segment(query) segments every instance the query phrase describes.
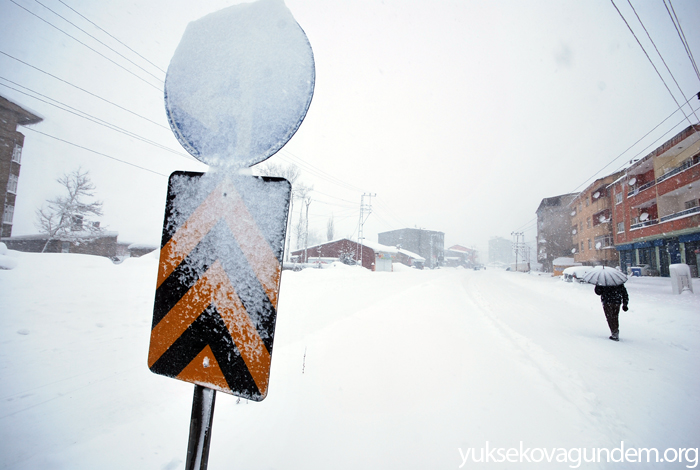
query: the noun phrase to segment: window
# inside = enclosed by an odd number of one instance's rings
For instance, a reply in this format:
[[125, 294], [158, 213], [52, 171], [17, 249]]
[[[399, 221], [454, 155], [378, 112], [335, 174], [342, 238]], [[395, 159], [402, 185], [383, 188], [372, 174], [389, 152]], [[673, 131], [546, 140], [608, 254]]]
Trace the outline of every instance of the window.
[[588, 249], [591, 250], [592, 248], [592, 244], [591, 239], [588, 239]]
[[582, 222], [580, 222], [579, 225], [579, 232], [583, 231], [582, 230]]
[[589, 228], [590, 230], [591, 226], [591, 218], [589, 218], [591, 217], [587, 218], [587, 228]]
[[620, 192], [615, 194], [615, 198], [616, 204], [618, 204], [622, 203], [623, 197], [622, 192]]
[[14, 210], [14, 206], [10, 205], [6, 205], [4, 210], [3, 219], [3, 223], [10, 224], [12, 224]]
[[698, 199], [692, 199], [694, 200], [687, 201], [683, 204], [685, 204], [685, 209], [690, 209], [698, 206]]
[[585, 206], [588, 207], [589, 205], [589, 200], [587, 197], [585, 201]]
[[581, 241], [581, 252], [584, 252], [584, 243], [585, 242]]
[[22, 148], [21, 146], [16, 144], [13, 151], [12, 158], [12, 162], [21, 163], [21, 158]]
[[597, 251], [598, 250], [613, 246], [613, 240], [612, 235], [601, 235], [603, 236], [599, 236], [595, 237], [595, 243], [594, 245]]
[[622, 233], [625, 231], [625, 227], [624, 222], [618, 222], [617, 225], [617, 231], [618, 233]]
[[17, 190], [18, 179], [17, 175], [11, 174], [10, 173], [7, 188], [7, 192], [13, 193], [16, 194]]

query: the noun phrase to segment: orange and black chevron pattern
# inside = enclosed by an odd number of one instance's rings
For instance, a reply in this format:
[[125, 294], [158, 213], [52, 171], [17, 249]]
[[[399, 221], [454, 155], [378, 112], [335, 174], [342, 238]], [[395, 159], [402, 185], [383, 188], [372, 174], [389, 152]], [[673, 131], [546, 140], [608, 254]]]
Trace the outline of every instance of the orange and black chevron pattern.
[[[254, 207], [248, 207], [245, 201], [267, 196], [263, 190], [258, 194], [242, 193], [226, 178], [205, 198], [180, 226], [173, 226], [173, 195], [169, 193], [161, 249], [148, 363], [153, 372], [258, 401], [267, 396], [286, 225], [291, 187], [288, 181], [278, 178], [265, 178], [257, 187], [276, 187], [283, 197], [268, 201], [262, 206], [277, 205], [278, 220], [266, 220], [267, 232], [260, 229]], [[170, 178], [191, 178], [195, 185], [202, 173], [175, 172]]]

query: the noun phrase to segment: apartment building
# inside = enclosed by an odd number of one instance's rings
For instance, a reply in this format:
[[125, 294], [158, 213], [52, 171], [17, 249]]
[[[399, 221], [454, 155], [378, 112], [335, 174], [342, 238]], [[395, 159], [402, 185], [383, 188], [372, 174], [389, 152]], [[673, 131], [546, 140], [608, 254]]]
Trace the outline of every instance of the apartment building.
[[575, 199], [578, 194], [572, 193], [543, 199], [536, 212], [537, 216], [537, 261], [542, 264], [542, 269], [547, 272], [553, 272], [553, 260], [560, 257], [571, 257], [573, 245], [570, 231], [571, 221], [569, 204]]
[[624, 172], [618, 172], [596, 180], [574, 198], [570, 204], [571, 235], [574, 248], [572, 250], [575, 262], [579, 262], [585, 265], [617, 266], [619, 258], [618, 253], [614, 246], [612, 215], [612, 196], [608, 188], [610, 184], [619, 178]]
[[614, 200], [612, 216], [615, 231], [614, 240], [623, 270], [632, 265], [649, 265], [652, 271], [664, 276], [669, 276], [669, 264], [684, 263], [689, 264], [693, 276], [697, 278], [700, 253], [700, 125], [696, 124], [688, 127], [627, 169], [625, 173], [614, 181], [608, 188]]
[[24, 144], [24, 135], [17, 131], [17, 126], [35, 124], [43, 119], [1, 96], [0, 97], [0, 195], [3, 199], [2, 228], [0, 232], [0, 237], [10, 237], [12, 233], [12, 228], [18, 183], [20, 173], [22, 149]]

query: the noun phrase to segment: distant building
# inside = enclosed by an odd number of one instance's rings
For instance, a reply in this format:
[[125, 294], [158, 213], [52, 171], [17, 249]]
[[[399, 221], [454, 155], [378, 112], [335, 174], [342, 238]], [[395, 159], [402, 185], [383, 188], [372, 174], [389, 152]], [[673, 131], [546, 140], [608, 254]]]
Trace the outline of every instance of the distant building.
[[510, 240], [500, 237], [493, 237], [489, 240], [488, 249], [488, 255], [489, 263], [505, 267], [509, 267], [514, 258], [513, 253], [513, 244]]
[[543, 199], [536, 212], [537, 216], [537, 261], [542, 264], [542, 270], [546, 272], [553, 272], [553, 260], [559, 257], [572, 256], [573, 243], [571, 237], [571, 209], [568, 204], [578, 195], [573, 193]]
[[107, 257], [114, 260], [119, 258], [120, 250], [117, 242], [118, 232], [105, 231], [97, 235], [86, 232], [79, 240], [75, 240], [80, 234], [76, 233], [74, 239], [62, 239], [58, 237], [47, 242], [48, 238], [47, 234], [38, 234], [8, 237], [4, 237], [0, 240], [6, 244], [7, 248], [18, 251], [40, 253], [43, 251], [47, 253], [69, 253], [94, 255]]
[[361, 244], [355, 241], [344, 238], [327, 242], [292, 252], [291, 256], [299, 262], [309, 263], [338, 261], [350, 264], [360, 263], [364, 267], [373, 271], [392, 271], [394, 261], [413, 267], [422, 268], [425, 259], [414, 253], [391, 246], [385, 246], [377, 243], [365, 242]]
[[426, 259], [425, 266], [430, 268], [434, 268], [444, 263], [445, 254], [444, 243], [444, 233], [442, 232], [413, 228], [406, 228], [377, 234], [379, 244], [396, 247], [412, 252]]
[[446, 266], [461, 266], [471, 268], [476, 264], [477, 251], [473, 249], [467, 248], [460, 245], [454, 245], [445, 250], [445, 262]]
[[3, 211], [1, 237], [10, 237], [12, 233], [12, 228], [18, 183], [20, 172], [22, 151], [24, 144], [24, 135], [17, 131], [18, 124], [24, 126], [39, 123], [42, 119], [12, 102], [0, 96], [0, 194], [4, 200]]
[[627, 169], [623, 175], [609, 185], [609, 190], [614, 200], [612, 215], [615, 247], [620, 256], [620, 263], [623, 270], [633, 265], [649, 265], [652, 271], [663, 276], [669, 276], [669, 264], [685, 263], [690, 266], [693, 277], [698, 277], [698, 266], [700, 262], [700, 125], [696, 124], [688, 127]]
[[613, 200], [608, 186], [625, 172], [617, 172], [605, 177], [597, 179], [577, 195], [570, 205], [571, 215], [571, 239], [575, 248], [574, 257], [575, 261], [587, 265], [618, 266], [618, 254], [614, 246], [612, 215]]

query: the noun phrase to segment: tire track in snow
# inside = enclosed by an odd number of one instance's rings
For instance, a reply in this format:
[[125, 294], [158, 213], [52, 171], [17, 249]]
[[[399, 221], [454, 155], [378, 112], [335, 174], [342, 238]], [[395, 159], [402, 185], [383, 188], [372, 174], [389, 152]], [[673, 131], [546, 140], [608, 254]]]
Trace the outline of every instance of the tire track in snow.
[[[489, 290], [475, 284], [476, 277], [468, 277], [463, 279], [461, 286], [467, 301], [473, 304], [493, 330], [495, 334], [504, 339], [506, 344], [510, 344], [523, 364], [534, 367], [542, 378], [562, 397], [574, 406], [599, 436], [596, 440], [602, 444], [619, 445], [619, 441], [614, 441], [608, 436], [630, 436], [630, 431], [613, 410], [604, 406], [595, 393], [590, 390], [577, 372], [568, 367], [530, 338], [518, 333], [499, 318], [493, 305], [482, 294]], [[529, 310], [534, 313], [534, 308], [526, 302], [518, 302], [508, 296], [503, 296], [498, 299], [512, 303], [511, 307], [523, 310]]]

